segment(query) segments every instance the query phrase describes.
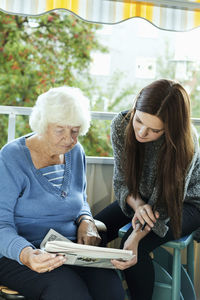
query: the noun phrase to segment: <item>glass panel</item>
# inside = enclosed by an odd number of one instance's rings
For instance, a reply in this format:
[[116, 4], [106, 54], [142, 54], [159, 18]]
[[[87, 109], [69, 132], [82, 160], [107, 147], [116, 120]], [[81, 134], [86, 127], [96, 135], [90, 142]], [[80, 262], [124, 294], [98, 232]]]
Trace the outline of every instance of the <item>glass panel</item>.
[[[38, 95], [51, 87], [65, 85], [80, 87], [89, 98], [91, 103], [91, 111], [117, 112], [130, 109], [137, 94], [145, 85], [159, 78], [168, 78], [180, 81], [190, 94], [192, 106], [192, 117], [200, 118], [200, 101], [199, 97], [200, 85], [200, 46], [198, 42], [200, 32], [199, 28], [186, 32], [176, 32], [161, 30], [155, 27], [144, 19], [133, 19], [114, 25], [97, 25], [86, 22], [61, 10], [37, 17], [28, 17], [11, 16], [0, 12], [0, 22], [1, 26], [0, 37], [0, 61], [1, 65], [0, 78], [0, 105], [33, 106]], [[86, 138], [81, 138], [85, 147], [87, 155], [112, 156], [112, 151], [109, 139], [109, 131], [110, 121], [93, 121], [91, 129]], [[16, 121], [16, 137], [29, 131], [27, 119], [22, 117]], [[2, 141], [6, 141], [6, 129], [2, 129]], [[96, 146], [99, 140], [100, 149]]]
[[[156, 79], [163, 78], [168, 78], [180, 81], [190, 94], [192, 107], [192, 117], [200, 117], [200, 100], [199, 98], [200, 82], [199, 70], [200, 66], [200, 44], [196, 43], [199, 37], [200, 32], [200, 28], [187, 32], [173, 32], [160, 30], [144, 20], [138, 19], [132, 19], [130, 20], [113, 26], [109, 25], [103, 25], [102, 29], [97, 32], [98, 38], [101, 42], [108, 50], [110, 64], [109, 73], [96, 75], [94, 71], [95, 67], [95, 61], [92, 68], [93, 72], [93, 78], [99, 85], [99, 93], [95, 104], [92, 109], [100, 110], [117, 111], [129, 109], [132, 105], [134, 98], [142, 87]], [[105, 66], [102, 59], [102, 63], [98, 61], [101, 66]]]

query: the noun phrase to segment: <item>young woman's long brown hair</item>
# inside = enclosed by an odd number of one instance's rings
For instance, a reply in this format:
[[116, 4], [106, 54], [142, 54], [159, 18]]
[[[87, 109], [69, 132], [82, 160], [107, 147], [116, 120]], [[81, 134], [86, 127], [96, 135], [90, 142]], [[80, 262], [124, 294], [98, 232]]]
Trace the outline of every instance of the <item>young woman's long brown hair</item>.
[[181, 232], [182, 211], [184, 187], [184, 181], [186, 173], [194, 152], [194, 145], [192, 136], [190, 116], [190, 102], [188, 94], [180, 84], [169, 80], [162, 79], [154, 82], [141, 90], [136, 100], [134, 109], [130, 112], [130, 121], [126, 129], [125, 148], [125, 167], [126, 179], [129, 190], [135, 197], [139, 190], [139, 183], [142, 171], [144, 152], [144, 144], [137, 141], [134, 132], [132, 122], [136, 110], [157, 116], [164, 122], [164, 142], [160, 150], [157, 165], [157, 174], [156, 183], [159, 189], [159, 196], [155, 207], [165, 207], [170, 218], [175, 239], [179, 237]]

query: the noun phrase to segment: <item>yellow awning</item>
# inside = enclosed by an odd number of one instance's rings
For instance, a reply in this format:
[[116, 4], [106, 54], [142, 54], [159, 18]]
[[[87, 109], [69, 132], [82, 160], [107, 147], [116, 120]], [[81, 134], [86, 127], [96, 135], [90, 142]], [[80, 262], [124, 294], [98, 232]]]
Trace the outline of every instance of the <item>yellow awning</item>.
[[139, 17], [147, 20], [156, 26], [165, 30], [184, 31], [200, 26], [200, 0], [195, 1], [191, 0], [179, 1], [181, 0], [144, 0], [146, 1], [139, 0], [135, 1], [131, 0], [0, 0], [0, 10], [10, 14], [19, 14], [29, 16], [29, 15], [34, 16], [43, 14], [56, 9], [65, 9], [87, 21], [98, 23], [113, 24], [121, 22], [130, 18]]

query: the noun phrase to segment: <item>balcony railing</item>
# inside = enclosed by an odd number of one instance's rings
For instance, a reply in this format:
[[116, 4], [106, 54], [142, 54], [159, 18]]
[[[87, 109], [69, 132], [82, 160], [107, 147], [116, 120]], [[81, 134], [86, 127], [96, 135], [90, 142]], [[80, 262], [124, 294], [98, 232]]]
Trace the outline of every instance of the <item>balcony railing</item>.
[[[21, 115], [30, 115], [32, 108], [30, 107], [26, 107], [6, 106], [0, 106], [0, 114], [3, 114], [8, 115], [8, 136], [7, 140], [8, 142], [14, 139], [15, 137], [16, 116]], [[92, 111], [91, 114], [92, 119], [101, 120], [112, 120], [117, 113], [107, 112], [96, 112]], [[111, 157], [101, 157], [87, 156], [87, 163], [106, 164], [113, 164], [113, 158]], [[192, 118], [192, 121], [195, 126], [200, 126], [200, 118]]]
[[[29, 107], [25, 107], [7, 106], [0, 106], [0, 114], [8, 115], [8, 136], [7, 141], [9, 142], [14, 139], [15, 139], [16, 117], [19, 115], [29, 116], [33, 108]], [[113, 164], [113, 158], [111, 157], [101, 157], [87, 156], [87, 163], [106, 164]], [[112, 120], [116, 114], [117, 113], [105, 112], [91, 112], [91, 115], [92, 119], [101, 120]]]

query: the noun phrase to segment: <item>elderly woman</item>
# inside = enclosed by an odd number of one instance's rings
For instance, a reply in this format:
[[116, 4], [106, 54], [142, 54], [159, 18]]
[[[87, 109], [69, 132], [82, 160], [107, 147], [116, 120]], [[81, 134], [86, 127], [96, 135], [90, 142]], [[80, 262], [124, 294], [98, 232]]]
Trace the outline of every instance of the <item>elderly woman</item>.
[[30, 300], [81, 300], [111, 300], [124, 300], [124, 293], [119, 278], [114, 270], [73, 266], [65, 265], [65, 257], [43, 252], [38, 249], [42, 240], [50, 228], [52, 228], [71, 240], [83, 244], [98, 245], [101, 240], [95, 226], [89, 206], [86, 199], [86, 171], [84, 150], [77, 140], [79, 135], [85, 134], [89, 128], [90, 118], [88, 99], [84, 96], [79, 89], [68, 87], [53, 88], [39, 96], [30, 117], [30, 127], [34, 132], [17, 139], [4, 146], [0, 152], [0, 234], [1, 238], [0, 249], [0, 283], [18, 291]]

